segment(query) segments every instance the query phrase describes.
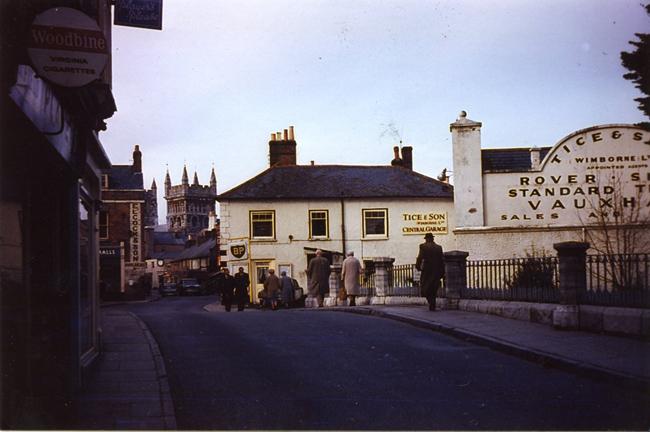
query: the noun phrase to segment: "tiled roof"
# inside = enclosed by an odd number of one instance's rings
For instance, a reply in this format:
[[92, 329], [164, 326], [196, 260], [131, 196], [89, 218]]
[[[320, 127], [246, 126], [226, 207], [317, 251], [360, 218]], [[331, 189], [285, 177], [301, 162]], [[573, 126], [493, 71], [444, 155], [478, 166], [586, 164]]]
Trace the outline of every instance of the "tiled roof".
[[386, 166], [303, 165], [272, 167], [240, 185], [218, 196], [216, 200], [261, 199], [319, 199], [362, 198], [453, 198], [453, 186], [401, 167]]
[[108, 189], [116, 189], [129, 190], [144, 189], [142, 172], [133, 172], [132, 165], [114, 165], [104, 173], [109, 175]]
[[[481, 154], [483, 171], [497, 172], [520, 171], [528, 171], [531, 169], [530, 148], [510, 148], [508, 149], [482, 149]], [[540, 150], [540, 160], [543, 160], [547, 153], [550, 151], [551, 147], [542, 147]]]

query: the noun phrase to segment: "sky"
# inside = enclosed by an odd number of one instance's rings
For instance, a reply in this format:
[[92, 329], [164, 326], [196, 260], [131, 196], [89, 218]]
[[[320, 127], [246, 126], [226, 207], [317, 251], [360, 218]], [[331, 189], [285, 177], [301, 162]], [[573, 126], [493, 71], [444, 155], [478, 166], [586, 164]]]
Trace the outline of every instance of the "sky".
[[620, 52], [633, 50], [634, 33], [648, 32], [650, 19], [638, 0], [301, 0], [163, 0], [163, 31], [113, 26], [113, 91], [118, 109], [100, 138], [113, 164], [131, 164], [135, 144], [142, 150], [145, 188], [155, 179], [158, 186], [159, 222], [165, 222], [164, 177], [168, 168], [173, 185], [180, 184], [184, 163], [191, 179], [196, 170], [201, 184], [208, 184], [212, 166], [217, 174], [218, 192], [223, 193], [268, 168], [268, 143], [271, 133], [295, 126], [298, 164], [389, 165], [396, 144], [413, 146], [413, 170], [434, 178], [445, 168], [453, 173], [450, 125], [464, 109], [470, 119], [482, 122], [482, 148], [552, 146], [573, 131], [600, 124], [633, 123], [645, 120], [634, 99], [642, 94], [622, 75], [627, 72], [620, 64]]

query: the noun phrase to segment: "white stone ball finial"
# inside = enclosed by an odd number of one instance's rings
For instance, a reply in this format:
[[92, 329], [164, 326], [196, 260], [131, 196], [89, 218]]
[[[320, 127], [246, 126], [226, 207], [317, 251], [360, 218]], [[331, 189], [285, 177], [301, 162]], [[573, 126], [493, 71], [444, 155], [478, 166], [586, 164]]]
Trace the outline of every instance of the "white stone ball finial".
[[467, 112], [465, 110], [461, 110], [461, 112], [459, 114], [459, 120], [461, 119], [465, 119], [467, 116]]

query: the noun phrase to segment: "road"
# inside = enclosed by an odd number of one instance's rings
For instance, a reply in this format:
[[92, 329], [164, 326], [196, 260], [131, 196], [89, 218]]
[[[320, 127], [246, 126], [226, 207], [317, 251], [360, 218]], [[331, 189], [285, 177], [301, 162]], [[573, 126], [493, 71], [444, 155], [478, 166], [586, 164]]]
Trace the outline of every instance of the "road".
[[214, 297], [175, 298], [169, 297], [157, 302], [127, 306], [145, 321], [158, 341], [165, 360], [180, 429], [495, 429], [499, 430], [550, 429], [648, 429], [650, 397], [573, 374], [532, 363], [451, 337], [390, 320], [363, 315], [305, 310], [206, 312], [201, 306], [215, 301]]

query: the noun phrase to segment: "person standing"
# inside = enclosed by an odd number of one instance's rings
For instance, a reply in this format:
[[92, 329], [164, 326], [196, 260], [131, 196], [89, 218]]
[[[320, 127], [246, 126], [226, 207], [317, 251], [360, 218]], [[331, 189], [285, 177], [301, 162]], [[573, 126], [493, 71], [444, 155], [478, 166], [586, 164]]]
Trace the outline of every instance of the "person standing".
[[421, 272], [420, 284], [421, 288], [421, 295], [427, 298], [430, 311], [435, 311], [436, 305], [436, 295], [439, 288], [441, 278], [444, 277], [445, 271], [443, 251], [442, 247], [434, 242], [434, 237], [432, 233], [427, 233], [424, 237], [426, 242], [419, 245], [419, 252], [416, 261], [416, 269]]
[[222, 304], [224, 305], [226, 312], [230, 312], [234, 295], [235, 285], [235, 280], [230, 273], [228, 268], [223, 268], [223, 274], [224, 274], [221, 285], [221, 292]]
[[327, 258], [322, 255], [322, 251], [320, 250], [316, 250], [316, 256], [310, 261], [306, 272], [309, 279], [309, 295], [317, 298], [318, 303], [318, 307], [323, 307], [324, 295], [329, 292], [329, 284], [330, 264]]
[[342, 264], [341, 278], [348, 297], [350, 299], [349, 306], [356, 306], [356, 298], [360, 293], [360, 287], [359, 280], [362, 270], [360, 262], [354, 255], [354, 251], [349, 251], [345, 259]]
[[294, 291], [293, 282], [291, 278], [287, 276], [286, 271], [282, 271], [280, 279], [281, 287], [281, 295], [283, 304], [289, 309], [294, 299]]
[[269, 274], [264, 282], [265, 297], [265, 301], [266, 305], [271, 305], [272, 310], [276, 310], [277, 306], [277, 300], [278, 294], [281, 289], [280, 279], [275, 275], [275, 269], [268, 269]]
[[235, 298], [237, 302], [238, 307], [238, 311], [243, 311], [247, 302], [249, 298], [249, 294], [248, 290], [250, 283], [250, 279], [248, 274], [244, 272], [244, 267], [239, 267], [237, 272], [234, 277], [235, 281]]

